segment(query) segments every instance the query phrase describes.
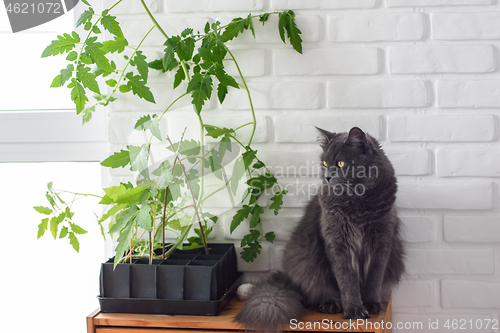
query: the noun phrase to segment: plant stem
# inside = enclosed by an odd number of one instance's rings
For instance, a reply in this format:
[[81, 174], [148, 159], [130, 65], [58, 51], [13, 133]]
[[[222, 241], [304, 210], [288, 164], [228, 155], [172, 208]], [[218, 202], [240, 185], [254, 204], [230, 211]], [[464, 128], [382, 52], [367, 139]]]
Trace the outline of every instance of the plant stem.
[[166, 211], [168, 192], [169, 188], [168, 185], [165, 189], [164, 204], [163, 210], [162, 229], [162, 259], [165, 259], [165, 225]]
[[140, 0], [149, 17], [154, 24], [155, 26], [165, 38], [166, 39], [170, 38], [168, 36], [161, 27], [156, 20], [150, 11], [146, 4], [144, 0]]

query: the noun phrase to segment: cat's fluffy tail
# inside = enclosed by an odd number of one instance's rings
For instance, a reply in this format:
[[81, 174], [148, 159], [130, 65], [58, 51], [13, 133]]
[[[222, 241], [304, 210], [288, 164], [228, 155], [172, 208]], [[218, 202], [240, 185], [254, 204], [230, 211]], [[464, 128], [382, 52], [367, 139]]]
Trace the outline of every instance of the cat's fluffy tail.
[[245, 301], [246, 305], [237, 315], [235, 320], [245, 325], [246, 328], [268, 332], [274, 332], [281, 331], [284, 324], [289, 324], [291, 319], [299, 319], [304, 310], [301, 300], [301, 296], [294, 288], [289, 278], [282, 272], [275, 272], [260, 281], [251, 288], [249, 298]]

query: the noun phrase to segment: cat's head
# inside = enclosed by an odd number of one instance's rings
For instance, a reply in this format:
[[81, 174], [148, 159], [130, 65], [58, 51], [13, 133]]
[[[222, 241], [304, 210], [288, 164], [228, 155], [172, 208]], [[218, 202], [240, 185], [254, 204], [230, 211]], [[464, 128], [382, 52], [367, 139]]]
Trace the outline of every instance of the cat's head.
[[358, 127], [354, 127], [347, 133], [333, 133], [323, 129], [318, 128], [322, 136], [320, 141], [323, 151], [321, 155], [321, 174], [323, 185], [323, 193], [326, 189], [328, 195], [335, 195], [341, 197], [358, 196], [363, 196], [369, 191], [375, 188], [382, 182], [395, 182], [394, 175], [394, 170], [391, 164], [385, 155], [376, 139], [365, 133]]

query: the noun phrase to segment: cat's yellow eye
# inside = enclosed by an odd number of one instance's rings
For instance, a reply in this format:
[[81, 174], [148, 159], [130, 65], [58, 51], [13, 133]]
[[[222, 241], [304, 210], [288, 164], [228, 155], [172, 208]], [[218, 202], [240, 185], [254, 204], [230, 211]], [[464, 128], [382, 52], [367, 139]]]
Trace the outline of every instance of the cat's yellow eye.
[[345, 164], [344, 161], [341, 161], [337, 162], [337, 165], [342, 168]]
[[327, 163], [324, 161], [323, 160], [323, 165], [326, 167], [328, 167]]

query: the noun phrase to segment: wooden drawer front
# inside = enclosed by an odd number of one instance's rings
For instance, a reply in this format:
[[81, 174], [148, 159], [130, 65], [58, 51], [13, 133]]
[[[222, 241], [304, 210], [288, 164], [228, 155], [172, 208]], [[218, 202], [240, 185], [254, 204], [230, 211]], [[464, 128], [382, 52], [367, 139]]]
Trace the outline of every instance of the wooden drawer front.
[[235, 331], [208, 330], [203, 330], [169, 329], [145, 328], [138, 328], [116, 327], [95, 327], [95, 333], [235, 333]]

